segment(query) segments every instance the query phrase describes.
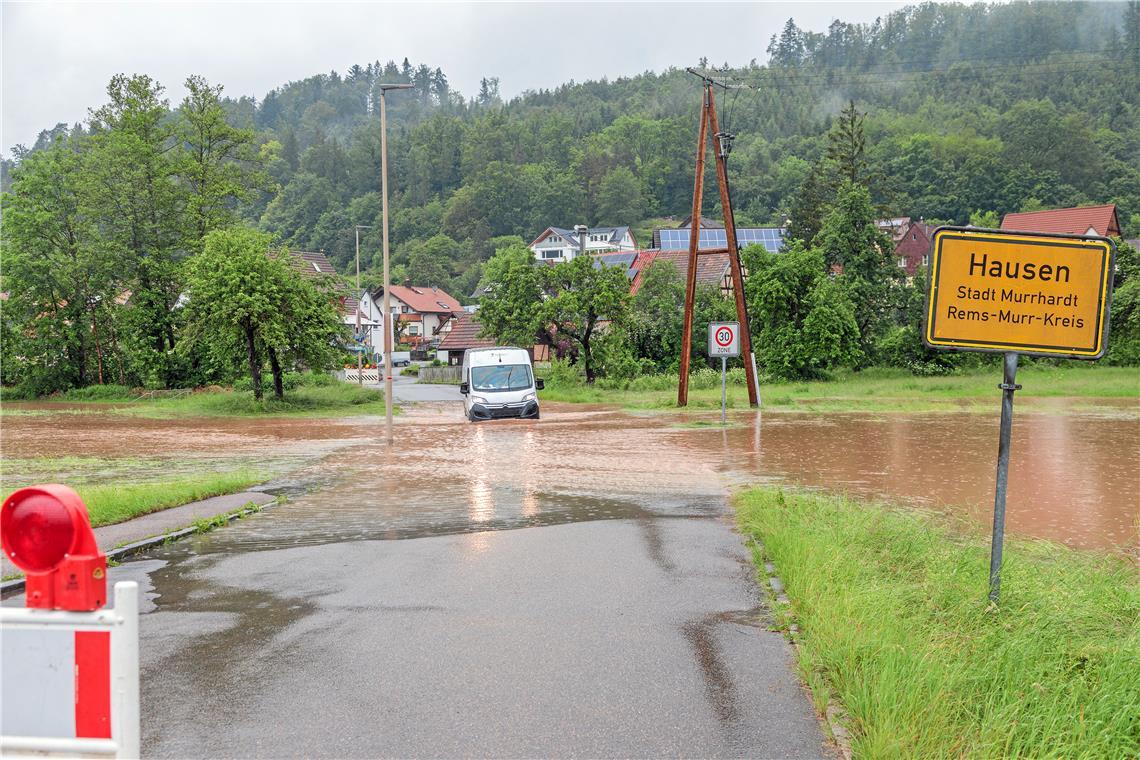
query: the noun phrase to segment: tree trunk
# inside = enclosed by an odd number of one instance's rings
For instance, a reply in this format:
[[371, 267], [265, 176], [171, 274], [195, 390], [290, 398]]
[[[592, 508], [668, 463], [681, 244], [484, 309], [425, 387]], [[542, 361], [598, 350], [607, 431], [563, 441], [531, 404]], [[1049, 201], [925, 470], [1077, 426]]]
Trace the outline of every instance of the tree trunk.
[[595, 380], [595, 374], [593, 364], [593, 359], [590, 344], [590, 340], [589, 333], [581, 339], [582, 349], [582, 355], [587, 385], [588, 384], [592, 385]]
[[247, 319], [243, 324], [247, 344], [248, 354], [248, 360], [250, 372], [252, 389], [256, 400], [260, 401], [262, 397], [261, 372], [261, 364], [258, 357], [256, 347], [256, 334], [251, 321]]
[[270, 360], [274, 389], [275, 398], [279, 400], [283, 400], [283, 377], [281, 368], [275, 348], [271, 346], [266, 349]]

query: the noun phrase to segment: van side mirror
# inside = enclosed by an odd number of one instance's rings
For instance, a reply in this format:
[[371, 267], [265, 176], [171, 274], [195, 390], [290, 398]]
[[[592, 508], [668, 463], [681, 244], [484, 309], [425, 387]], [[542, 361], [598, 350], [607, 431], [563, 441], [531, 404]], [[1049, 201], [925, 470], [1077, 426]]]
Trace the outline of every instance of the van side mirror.
[[536, 390], [544, 390], [544, 380], [540, 378], [536, 378], [535, 383]]
[[459, 386], [459, 392], [464, 395], [468, 395], [470, 388], [468, 382], [461, 382]]

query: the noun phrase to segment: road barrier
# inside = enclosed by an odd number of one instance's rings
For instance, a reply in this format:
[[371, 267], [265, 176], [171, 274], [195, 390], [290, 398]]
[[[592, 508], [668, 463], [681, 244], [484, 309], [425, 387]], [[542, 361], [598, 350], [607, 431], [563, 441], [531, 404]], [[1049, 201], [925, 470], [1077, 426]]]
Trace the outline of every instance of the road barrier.
[[46, 755], [131, 758], [140, 757], [138, 589], [136, 582], [121, 582], [114, 585], [114, 607], [87, 612], [79, 612], [30, 608], [0, 608], [0, 658], [4, 664], [0, 705], [0, 756]]
[[345, 368], [345, 380], [348, 382], [359, 382], [360, 378], [364, 378], [362, 382], [376, 384], [380, 383], [381, 379], [380, 369], [376, 368], [357, 370], [356, 368]]
[[0, 686], [0, 756], [45, 755], [99, 757], [139, 757], [140, 747], [138, 625], [138, 586], [133, 581], [115, 584], [115, 607], [106, 609], [106, 557], [97, 547], [85, 505], [75, 491], [63, 485], [51, 484], [18, 489], [0, 506], [0, 542], [6, 555], [26, 576], [25, 608], [0, 607], [0, 662], [4, 667]]

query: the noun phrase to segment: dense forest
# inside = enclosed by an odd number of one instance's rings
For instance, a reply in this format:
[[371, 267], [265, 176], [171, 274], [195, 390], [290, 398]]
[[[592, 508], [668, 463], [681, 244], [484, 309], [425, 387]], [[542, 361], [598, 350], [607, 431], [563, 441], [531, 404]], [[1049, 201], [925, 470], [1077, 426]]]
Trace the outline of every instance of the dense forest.
[[[370, 225], [360, 239], [368, 282], [379, 283], [379, 83], [406, 82], [413, 88], [388, 94], [394, 280], [439, 285], [466, 301], [505, 235], [531, 239], [548, 226], [630, 224], [642, 240], [653, 225], [689, 213], [700, 83], [681, 67], [627, 78], [569, 84], [503, 99], [497, 78], [485, 78], [474, 95], [457, 92], [441, 69], [404, 60], [359, 65], [283, 85], [260, 98], [226, 99], [221, 86], [190, 77], [190, 96], [172, 107], [161, 85], [144, 76], [118, 77], [108, 87], [108, 101], [84, 124], [55, 126], [3, 164], [5, 227], [20, 196], [51, 189], [66, 197], [38, 211], [62, 222], [54, 245], [82, 247], [107, 283], [125, 277], [152, 309], [139, 323], [156, 353], [174, 350], [179, 261], [198, 253], [208, 232], [240, 221], [259, 228], [292, 248], [323, 250], [344, 273], [353, 269], [356, 225]], [[1140, 236], [1140, 1], [1114, 3], [921, 4], [898, 10], [866, 25], [834, 21], [824, 33], [801, 30], [791, 18], [746, 67], [691, 61], [732, 84], [719, 101], [722, 128], [737, 135], [729, 165], [738, 224], [787, 224], [806, 246], [819, 231], [837, 189], [832, 152], [844, 108], [860, 122], [848, 179], [867, 189], [876, 214], [963, 223], [1012, 211], [1105, 202], [1117, 202], [1125, 237]], [[28, 242], [19, 235], [5, 234], [5, 288], [11, 289], [15, 246]], [[176, 383], [180, 372], [167, 367], [154, 382]], [[715, 194], [706, 192], [707, 214], [717, 215]], [[77, 243], [84, 229], [98, 244]]]

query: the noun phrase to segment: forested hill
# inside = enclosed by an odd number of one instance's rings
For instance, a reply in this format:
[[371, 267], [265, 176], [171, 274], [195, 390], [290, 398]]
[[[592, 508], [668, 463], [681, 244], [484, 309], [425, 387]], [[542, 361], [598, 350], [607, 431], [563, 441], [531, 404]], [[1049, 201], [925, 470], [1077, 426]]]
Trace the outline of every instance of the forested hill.
[[[1140, 1], [1121, 3], [924, 4], [900, 10], [869, 24], [832, 23], [824, 34], [800, 30], [792, 19], [768, 44], [757, 41], [756, 62], [729, 72], [737, 87], [720, 95], [721, 123], [738, 137], [729, 163], [739, 223], [781, 223], [811, 182], [812, 168], [825, 160], [826, 134], [839, 110], [852, 100], [866, 116], [866, 179], [884, 213], [966, 223], [972, 213], [1115, 201], [1128, 236], [1140, 234]], [[354, 254], [354, 225], [373, 225], [362, 239], [366, 267], [379, 247], [379, 179], [378, 82], [411, 82], [414, 89], [389, 95], [396, 277], [449, 287], [461, 298], [471, 292], [497, 235], [519, 235], [528, 241], [549, 225], [633, 224], [659, 216], [686, 216], [691, 197], [699, 82], [679, 68], [609, 81], [573, 83], [503, 101], [492, 78], [470, 97], [452, 89], [443, 70], [404, 62], [378, 62], [285, 84], [258, 101], [247, 98], [225, 102], [231, 122], [251, 128], [266, 173], [261, 191], [243, 205], [241, 215], [295, 247], [324, 250], [346, 272]], [[40, 148], [72, 131], [63, 125], [41, 136]]]

